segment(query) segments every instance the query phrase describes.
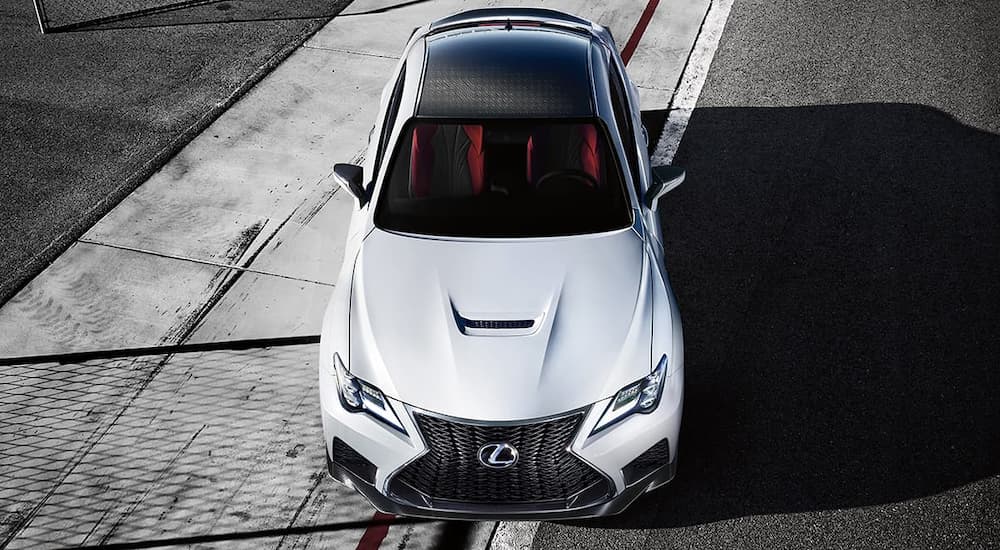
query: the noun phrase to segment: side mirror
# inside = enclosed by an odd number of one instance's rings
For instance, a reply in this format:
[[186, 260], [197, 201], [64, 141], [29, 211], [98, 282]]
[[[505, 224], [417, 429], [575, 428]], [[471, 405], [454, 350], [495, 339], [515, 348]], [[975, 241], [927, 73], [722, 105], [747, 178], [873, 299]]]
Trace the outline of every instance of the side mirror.
[[668, 192], [680, 185], [685, 179], [685, 170], [679, 167], [673, 166], [652, 166], [653, 182], [645, 194], [644, 200], [647, 206], [653, 211], [657, 210], [659, 199]]
[[342, 188], [350, 192], [358, 201], [359, 206], [363, 207], [367, 202], [369, 198], [363, 186], [363, 167], [356, 165], [343, 163], [339, 163], [334, 165], [334, 177]]

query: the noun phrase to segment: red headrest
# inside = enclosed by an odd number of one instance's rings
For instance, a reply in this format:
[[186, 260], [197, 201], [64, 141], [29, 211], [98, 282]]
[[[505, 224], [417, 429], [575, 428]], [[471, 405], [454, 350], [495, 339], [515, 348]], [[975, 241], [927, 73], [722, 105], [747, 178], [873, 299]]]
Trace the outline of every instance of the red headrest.
[[[411, 145], [409, 192], [411, 197], [418, 198], [429, 197], [432, 192], [432, 183], [435, 176], [435, 163], [440, 163], [437, 177], [447, 177], [456, 178], [451, 182], [455, 186], [467, 181], [473, 195], [479, 195], [485, 188], [485, 158], [483, 146], [483, 127], [479, 125], [463, 125], [460, 130], [456, 127], [422, 123], [414, 126]], [[464, 158], [454, 158], [464, 150]]]

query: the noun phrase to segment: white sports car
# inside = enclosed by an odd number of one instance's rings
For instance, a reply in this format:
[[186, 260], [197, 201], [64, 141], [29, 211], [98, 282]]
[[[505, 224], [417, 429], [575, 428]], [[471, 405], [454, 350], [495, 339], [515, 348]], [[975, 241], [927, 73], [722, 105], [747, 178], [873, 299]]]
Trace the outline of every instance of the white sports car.
[[382, 511], [415, 516], [474, 519], [550, 519], [617, 514], [643, 493], [670, 481], [675, 473], [683, 396], [683, 343], [680, 317], [664, 266], [657, 201], [685, 176], [679, 168], [650, 166], [636, 93], [607, 28], [551, 9], [474, 9], [415, 30], [383, 95], [364, 166], [337, 164], [335, 178], [357, 199], [350, 226], [345, 261], [323, 323], [319, 369], [322, 416], [329, 471], [333, 477], [357, 489]]

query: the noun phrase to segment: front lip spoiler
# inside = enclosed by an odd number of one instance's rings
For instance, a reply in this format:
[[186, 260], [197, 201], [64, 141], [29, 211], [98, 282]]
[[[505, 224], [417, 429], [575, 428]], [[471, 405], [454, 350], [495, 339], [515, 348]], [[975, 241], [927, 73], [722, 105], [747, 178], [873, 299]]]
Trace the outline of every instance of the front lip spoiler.
[[522, 504], [518, 511], [506, 511], [502, 505], [494, 505], [484, 504], [480, 509], [469, 509], [460, 511], [420, 507], [396, 501], [379, 492], [375, 487], [339, 465], [328, 460], [328, 475], [344, 484], [353, 487], [370, 501], [373, 506], [383, 513], [432, 519], [453, 520], [509, 520], [513, 521], [578, 519], [614, 515], [622, 512], [646, 491], [667, 483], [674, 478], [676, 471], [676, 456], [674, 461], [659, 468], [623, 490], [615, 496], [603, 502], [582, 507], [562, 510], [525, 511]]

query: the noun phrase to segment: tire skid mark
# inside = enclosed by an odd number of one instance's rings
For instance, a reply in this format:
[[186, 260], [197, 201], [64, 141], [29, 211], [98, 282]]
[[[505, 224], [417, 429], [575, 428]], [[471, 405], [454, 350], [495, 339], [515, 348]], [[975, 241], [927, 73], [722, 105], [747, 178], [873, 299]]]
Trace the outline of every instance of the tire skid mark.
[[[79, 239], [136, 248], [154, 249], [160, 252], [191, 255], [205, 254], [208, 259], [225, 259], [248, 229], [237, 230], [235, 226], [246, 226], [263, 225], [268, 219], [259, 215], [241, 210], [230, 204], [215, 205], [175, 199], [173, 195], [173, 186], [168, 185], [163, 188], [141, 188]], [[188, 232], [178, 234], [178, 228], [197, 228], [196, 234]], [[178, 242], [182, 242], [186, 245], [178, 248]], [[203, 184], [207, 186], [212, 183], [207, 181]]]
[[[206, 301], [189, 313], [184, 320], [169, 329], [161, 339], [161, 343], [186, 341], [194, 332], [212, 309], [235, 284], [246, 271], [224, 268], [215, 273], [207, 286], [210, 293]], [[249, 267], [257, 257], [276, 236], [289, 220], [289, 216], [255, 249], [245, 261], [241, 262], [241, 267]], [[221, 282], [217, 287], [214, 283], [222, 278]]]
[[[303, 497], [295, 512], [286, 527], [289, 528], [293, 527], [300, 516], [311, 500], [313, 495], [318, 488], [326, 474], [326, 470], [319, 470], [311, 475], [314, 481], [307, 492]], [[275, 550], [281, 549], [288, 537], [283, 535], [276, 546]]]
[[236, 239], [229, 243], [228, 247], [222, 255], [226, 263], [234, 263], [239, 260], [249, 248], [253, 242], [261, 232], [267, 223], [267, 219], [256, 222], [240, 231]]
[[110, 333], [115, 324], [116, 317], [107, 312], [100, 297], [100, 286], [93, 279], [93, 274], [77, 271], [69, 262], [56, 262], [51, 267], [49, 280], [52, 284], [47, 288], [30, 285], [10, 301], [10, 305], [35, 323], [36, 329], [43, 330], [60, 345], [71, 348], [82, 342], [112, 342], [117, 339]]
[[[302, 225], [308, 225], [336, 194], [341, 189], [339, 185], [334, 182], [334, 175], [332, 171], [316, 182], [316, 186], [319, 190], [319, 196], [315, 199], [308, 197], [301, 202], [294, 210], [290, 218], [296, 223]], [[366, 150], [362, 149], [351, 158], [350, 163], [358, 165], [362, 165], [364, 161]]]

